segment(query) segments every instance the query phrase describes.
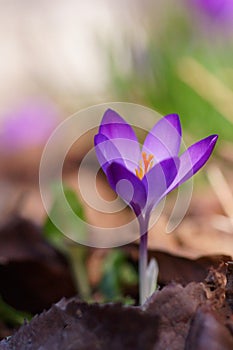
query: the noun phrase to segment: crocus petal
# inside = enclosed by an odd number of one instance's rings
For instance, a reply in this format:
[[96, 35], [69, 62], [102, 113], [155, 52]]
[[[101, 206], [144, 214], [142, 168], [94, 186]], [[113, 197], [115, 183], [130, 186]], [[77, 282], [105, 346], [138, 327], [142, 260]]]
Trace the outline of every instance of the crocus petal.
[[110, 139], [119, 138], [124, 138], [131, 139], [135, 141], [138, 141], [135, 133], [131, 126], [116, 112], [110, 109], [109, 109], [104, 113], [99, 130], [99, 133], [103, 134]]
[[137, 216], [140, 214], [146, 203], [147, 193], [142, 181], [138, 178], [123, 165], [114, 161], [107, 169], [106, 173], [109, 183], [113, 189], [125, 202], [131, 206]]
[[173, 157], [175, 158], [170, 158], [162, 161], [154, 166], [144, 177], [142, 181], [144, 185], [147, 190], [147, 201], [146, 206], [147, 214], [155, 207], [166, 194], [167, 189], [171, 184], [175, 178], [178, 172], [180, 162], [178, 157]]
[[100, 128], [99, 129], [99, 133], [105, 136], [112, 141], [119, 151], [121, 155], [124, 160], [126, 165], [129, 170], [134, 171], [138, 164], [140, 157], [141, 152], [140, 151], [140, 146], [138, 142], [137, 136], [132, 128], [119, 114], [109, 108], [105, 113], [101, 122]]
[[121, 155], [118, 150], [112, 142], [105, 136], [101, 134], [97, 134], [94, 138], [95, 149], [98, 160], [104, 172], [106, 173], [106, 169], [113, 161], [117, 161], [117, 162], [122, 164], [125, 165], [124, 160], [123, 160]]
[[168, 189], [167, 193], [186, 181], [191, 177], [206, 163], [210, 156], [214, 148], [218, 138], [218, 135], [212, 135], [208, 137], [199, 141], [188, 148], [180, 157], [180, 167], [177, 176], [174, 181]]
[[155, 162], [159, 162], [162, 160], [173, 157], [177, 156], [179, 152], [181, 140], [181, 132], [182, 134], [181, 127], [179, 117], [177, 114], [170, 114], [159, 120], [148, 134], [145, 140], [142, 151], [154, 155]]

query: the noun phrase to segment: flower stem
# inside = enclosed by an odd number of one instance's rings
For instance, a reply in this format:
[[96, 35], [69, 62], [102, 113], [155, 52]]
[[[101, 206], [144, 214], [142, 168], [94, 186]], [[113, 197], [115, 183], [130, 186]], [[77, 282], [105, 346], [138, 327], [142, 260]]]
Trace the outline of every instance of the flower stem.
[[147, 253], [147, 247], [148, 233], [146, 232], [140, 237], [140, 241], [139, 260], [139, 289], [140, 303], [141, 305], [145, 302], [146, 298], [146, 282], [147, 284], [146, 278], [147, 262], [148, 258]]
[[148, 242], [148, 224], [146, 220], [139, 220], [140, 228], [140, 237], [139, 258], [139, 298], [141, 306], [146, 300], [147, 296], [147, 280], [146, 275], [148, 260], [147, 246]]

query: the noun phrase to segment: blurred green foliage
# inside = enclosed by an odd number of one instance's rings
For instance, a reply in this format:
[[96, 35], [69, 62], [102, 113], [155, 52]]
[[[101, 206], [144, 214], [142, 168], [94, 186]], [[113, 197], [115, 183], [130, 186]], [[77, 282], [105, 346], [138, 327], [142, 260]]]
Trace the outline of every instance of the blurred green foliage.
[[[122, 293], [122, 286], [127, 286], [136, 285], [138, 280], [137, 273], [133, 266], [128, 262], [125, 254], [120, 250], [109, 250], [103, 263], [103, 277], [100, 283], [99, 291], [102, 295], [103, 301], [117, 300], [125, 304], [132, 304], [135, 302], [129, 297], [125, 297]], [[86, 260], [88, 253], [88, 248], [69, 239], [60, 231], [48, 216], [45, 221], [44, 228], [44, 237], [57, 249], [67, 256], [77, 287], [77, 292], [82, 299], [88, 301], [92, 301], [91, 289], [89, 283], [86, 265]], [[70, 187], [63, 186], [65, 196], [68, 203], [76, 215], [78, 215], [85, 223], [85, 217], [83, 207], [74, 191]], [[55, 218], [63, 213], [62, 201], [57, 194], [56, 186], [54, 186], [54, 199], [51, 212]], [[81, 228], [77, 226], [77, 222], [70, 222], [66, 225], [73, 225], [73, 230], [78, 230]], [[64, 216], [64, 220], [69, 220], [69, 217]], [[85, 229], [81, 227], [84, 235]]]
[[[50, 217], [59, 218], [57, 217], [62, 217], [63, 222], [64, 226], [71, 227], [74, 233], [76, 231], [84, 237], [86, 233], [84, 224], [77, 227], [77, 222], [71, 222], [70, 217], [63, 214], [67, 211], [63, 210], [63, 201], [59, 196], [59, 191], [56, 190], [56, 185], [54, 185], [54, 199], [50, 214], [46, 219], [43, 227], [44, 237], [55, 247], [62, 252], [66, 251], [66, 246], [64, 243], [65, 236], [53, 222]], [[70, 188], [66, 186], [63, 186], [64, 194], [67, 201], [70, 207], [77, 216], [81, 219], [83, 224], [85, 221], [85, 217], [83, 207], [78, 198], [75, 192]]]
[[122, 291], [123, 287], [137, 285], [138, 281], [138, 275], [132, 264], [128, 261], [125, 253], [119, 249], [116, 249], [109, 252], [106, 256], [103, 266], [103, 276], [100, 285], [100, 292], [104, 297], [105, 301], [113, 300], [122, 302], [126, 304], [130, 304], [134, 303], [134, 299], [133, 301], [132, 298], [124, 296]]
[[[73, 271], [74, 280], [76, 284], [78, 293], [84, 300], [89, 300], [91, 293], [87, 273], [86, 267], [87, 247], [79, 244], [67, 238], [52, 221], [49, 214], [45, 221], [43, 230], [45, 238], [57, 249], [67, 256], [67, 258], [70, 263], [71, 270]], [[74, 233], [73, 236], [75, 239], [75, 232], [78, 232], [78, 237], [85, 237], [86, 233], [85, 222], [85, 216], [82, 204], [80, 202], [75, 192], [70, 188], [64, 185], [63, 189], [65, 197], [70, 207], [73, 211], [80, 219], [80, 225], [78, 226], [76, 221], [71, 220], [69, 216], [65, 215], [66, 212], [63, 207], [64, 200], [60, 200], [59, 192], [54, 185], [54, 200], [50, 214], [55, 218], [61, 217], [63, 221], [63, 227], [67, 227], [70, 233], [71, 229]]]
[[[184, 70], [183, 74], [194, 80], [197, 78], [201, 80], [200, 93], [182, 79], [181, 73], [183, 68], [183, 62], [185, 58], [191, 58], [208, 72], [229, 90], [229, 94], [233, 93], [233, 41], [225, 39], [218, 33], [205, 33], [199, 28], [198, 23], [190, 20], [191, 14], [187, 15], [185, 11], [181, 13], [175, 9], [157, 34], [157, 28], [151, 24], [147, 34], [146, 45], [141, 47], [133, 41], [127, 41], [126, 46], [131, 58], [131, 68], [124, 71], [117, 61], [117, 57], [111, 51], [110, 58], [110, 72], [113, 88], [118, 98], [123, 101], [138, 103], [148, 106], [164, 115], [171, 113], [178, 113], [181, 118], [182, 124], [192, 137], [202, 138], [210, 134], [218, 133], [221, 139], [232, 140], [233, 130], [233, 108], [231, 108], [231, 119], [219, 111], [218, 104], [222, 103], [224, 91], [219, 91], [219, 101], [213, 96], [211, 102], [201, 93], [202, 89], [209, 89], [211, 82], [207, 81], [207, 76], [198, 76], [197, 72]], [[228, 102], [232, 104], [232, 100], [228, 97]], [[230, 75], [227, 70], [232, 70]]]
[[23, 312], [15, 309], [4, 301], [0, 295], [0, 320], [7, 324], [11, 326], [18, 326], [24, 323], [25, 319], [29, 321], [32, 317], [29, 313]]

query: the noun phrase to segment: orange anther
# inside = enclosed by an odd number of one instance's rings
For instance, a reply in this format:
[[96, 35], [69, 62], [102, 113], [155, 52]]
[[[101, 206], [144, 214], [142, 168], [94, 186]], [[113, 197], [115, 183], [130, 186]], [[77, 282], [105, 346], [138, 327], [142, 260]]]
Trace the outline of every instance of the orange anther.
[[142, 160], [139, 161], [139, 165], [138, 169], [135, 169], [136, 175], [139, 179], [142, 179], [147, 172], [151, 169], [153, 165], [153, 161], [152, 161], [154, 157], [152, 154], [147, 155], [146, 152], [142, 152]]

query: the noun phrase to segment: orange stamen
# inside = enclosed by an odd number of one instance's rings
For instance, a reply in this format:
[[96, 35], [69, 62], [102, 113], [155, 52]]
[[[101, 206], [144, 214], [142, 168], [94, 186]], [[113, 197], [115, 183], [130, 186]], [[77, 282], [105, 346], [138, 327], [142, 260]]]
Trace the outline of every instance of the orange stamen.
[[152, 161], [154, 157], [152, 154], [147, 155], [146, 152], [142, 152], [142, 160], [139, 161], [139, 168], [137, 169], [135, 169], [136, 176], [140, 179], [142, 179], [147, 172], [151, 169], [153, 165], [153, 161]]

